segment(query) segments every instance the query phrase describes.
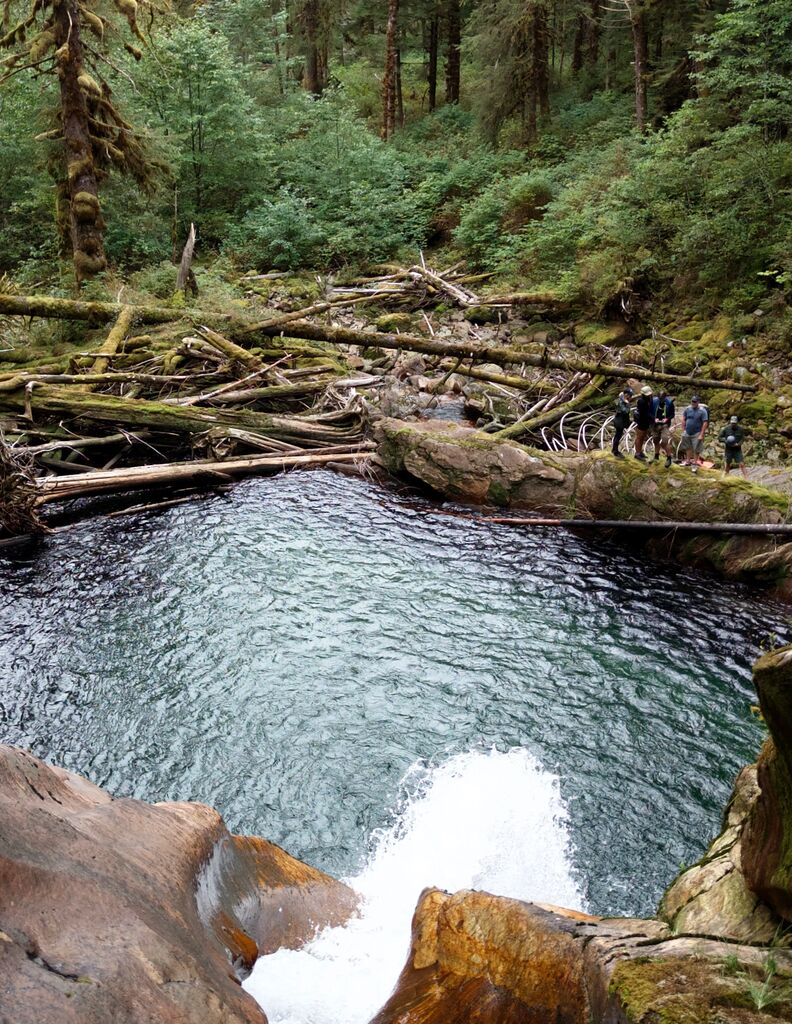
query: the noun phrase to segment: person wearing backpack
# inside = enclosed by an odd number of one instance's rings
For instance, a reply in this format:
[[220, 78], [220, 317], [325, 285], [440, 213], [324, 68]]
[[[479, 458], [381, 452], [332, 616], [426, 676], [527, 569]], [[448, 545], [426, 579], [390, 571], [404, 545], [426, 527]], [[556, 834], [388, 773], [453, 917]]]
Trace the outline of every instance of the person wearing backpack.
[[652, 410], [653, 406], [653, 391], [649, 385], [644, 385], [636, 402], [634, 418], [636, 424], [635, 443], [635, 458], [641, 461], [646, 461], [643, 449], [653, 424]]
[[653, 425], [652, 432], [655, 452], [653, 461], [658, 461], [662, 452], [666, 455], [665, 468], [670, 468], [673, 460], [671, 437], [675, 416], [675, 407], [673, 399], [662, 389], [660, 393], [653, 401], [652, 412]]
[[635, 391], [627, 385], [619, 395], [616, 401], [616, 409], [613, 422], [615, 431], [612, 446], [612, 454], [618, 458], [625, 458], [619, 449], [623, 435], [630, 423], [630, 403], [633, 397]]

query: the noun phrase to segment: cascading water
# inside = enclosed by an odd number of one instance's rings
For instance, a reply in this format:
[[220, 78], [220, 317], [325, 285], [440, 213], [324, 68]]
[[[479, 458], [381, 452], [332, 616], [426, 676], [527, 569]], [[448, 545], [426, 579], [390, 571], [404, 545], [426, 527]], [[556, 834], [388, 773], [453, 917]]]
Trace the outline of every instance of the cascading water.
[[327, 929], [300, 951], [285, 950], [260, 958], [245, 986], [266, 1011], [271, 1024], [365, 1024], [386, 1000], [404, 963], [409, 944], [411, 917], [419, 894], [426, 885], [454, 891], [470, 887], [521, 899], [550, 902], [580, 909], [583, 899], [572, 872], [566, 814], [556, 777], [544, 771], [527, 751], [515, 748], [505, 753], [494, 750], [458, 754], [436, 767], [415, 766], [404, 779], [404, 794], [392, 825], [374, 834], [372, 851], [362, 872], [347, 881], [361, 896], [361, 915], [343, 927]]

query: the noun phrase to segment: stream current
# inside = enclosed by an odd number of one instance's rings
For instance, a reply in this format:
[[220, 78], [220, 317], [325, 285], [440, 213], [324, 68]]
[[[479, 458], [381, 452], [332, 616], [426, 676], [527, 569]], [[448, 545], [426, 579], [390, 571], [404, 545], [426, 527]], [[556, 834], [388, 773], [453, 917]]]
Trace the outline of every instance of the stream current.
[[433, 504], [325, 472], [246, 481], [229, 494], [152, 514], [88, 521], [27, 551], [0, 557], [0, 738], [85, 775], [120, 796], [204, 801], [220, 809], [232, 830], [266, 836], [301, 858], [350, 881], [365, 897], [363, 916], [345, 929], [332, 929], [305, 951], [261, 958], [247, 984], [276, 1024], [362, 1024], [384, 1000], [405, 958], [414, 901], [424, 885], [479, 889], [615, 914], [649, 914], [680, 865], [697, 859], [715, 832], [738, 767], [753, 759], [764, 734], [752, 715], [751, 665], [764, 642], [790, 639], [788, 608], [736, 584], [635, 555], [615, 544], [548, 530], [527, 531], [435, 514]]

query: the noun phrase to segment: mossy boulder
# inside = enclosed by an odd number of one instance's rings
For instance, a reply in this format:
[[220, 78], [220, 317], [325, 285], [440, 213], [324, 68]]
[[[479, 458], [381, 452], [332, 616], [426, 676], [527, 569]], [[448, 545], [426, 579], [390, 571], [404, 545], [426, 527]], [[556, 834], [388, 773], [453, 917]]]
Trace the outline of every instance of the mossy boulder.
[[381, 333], [407, 333], [413, 328], [413, 318], [408, 313], [396, 312], [382, 315], [378, 317], [375, 322], [376, 329]]
[[464, 312], [464, 319], [475, 325], [488, 325], [501, 323], [508, 321], [508, 311], [507, 309], [494, 306], [482, 305], [467, 308]]
[[585, 323], [577, 325], [574, 330], [574, 337], [577, 344], [583, 346], [622, 346], [628, 344], [630, 340], [630, 331], [628, 326], [625, 322], [605, 323]]

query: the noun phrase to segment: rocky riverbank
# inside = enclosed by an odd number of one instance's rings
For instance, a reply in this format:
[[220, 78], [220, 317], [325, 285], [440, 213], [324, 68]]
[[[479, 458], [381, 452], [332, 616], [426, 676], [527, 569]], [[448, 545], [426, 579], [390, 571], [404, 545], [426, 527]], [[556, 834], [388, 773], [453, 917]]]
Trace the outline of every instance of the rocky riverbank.
[[[4, 746], [0, 750], [0, 858], [3, 898], [0, 904], [0, 970], [3, 1020], [19, 1024], [168, 1021], [261, 1024], [267, 1018], [238, 984], [258, 955], [301, 944], [323, 925], [344, 922], [355, 910], [355, 896], [348, 888], [262, 839], [230, 835], [215, 811], [198, 804], [151, 804], [115, 799], [80, 777], [46, 765], [24, 752]], [[758, 764], [741, 772], [719, 836], [698, 864], [683, 872], [666, 893], [656, 918], [643, 920], [601, 918], [476, 892], [425, 891], [418, 902], [407, 964], [374, 1024], [448, 1024], [465, 1021], [551, 1024], [771, 1024], [779, 1019], [792, 1020], [792, 951], [788, 948], [792, 909], [792, 700], [792, 645], [762, 657], [754, 669], [757, 692], [770, 733]]]
[[[792, 516], [789, 496], [736, 478], [724, 479], [720, 473], [702, 471], [695, 475], [682, 467], [640, 464], [634, 460], [618, 460], [604, 452], [546, 452], [446, 422], [420, 423], [383, 418], [377, 425], [378, 455], [389, 472], [411, 478], [437, 494], [454, 501], [526, 510], [535, 515], [564, 518], [737, 523], [788, 523]], [[668, 533], [647, 542], [651, 550], [696, 565], [712, 568], [728, 576], [767, 584], [785, 598], [792, 598], [792, 545], [770, 536], [715, 535]]]

